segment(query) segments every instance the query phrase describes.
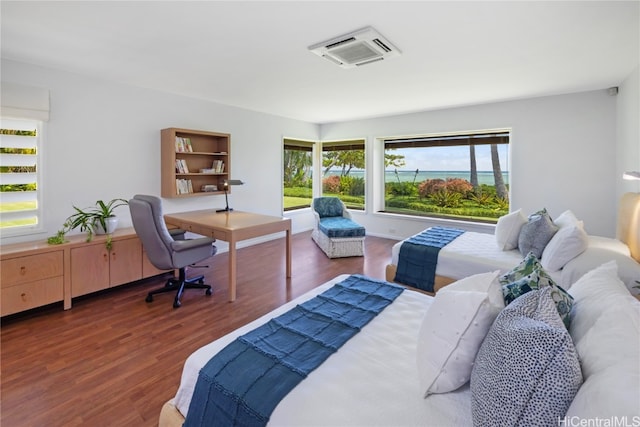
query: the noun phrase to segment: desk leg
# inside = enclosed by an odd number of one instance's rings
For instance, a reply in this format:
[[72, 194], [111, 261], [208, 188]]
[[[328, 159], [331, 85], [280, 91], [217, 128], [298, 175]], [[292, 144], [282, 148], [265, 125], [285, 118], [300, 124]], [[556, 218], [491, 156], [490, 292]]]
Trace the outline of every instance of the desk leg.
[[234, 236], [231, 237], [228, 243], [229, 247], [228, 254], [229, 252], [229, 282], [228, 286], [229, 296], [229, 301], [232, 302], [236, 300], [236, 268], [237, 264], [236, 255], [236, 244]]
[[286, 277], [289, 278], [291, 277], [291, 230], [289, 227], [286, 231], [286, 250], [285, 248], [286, 254]]

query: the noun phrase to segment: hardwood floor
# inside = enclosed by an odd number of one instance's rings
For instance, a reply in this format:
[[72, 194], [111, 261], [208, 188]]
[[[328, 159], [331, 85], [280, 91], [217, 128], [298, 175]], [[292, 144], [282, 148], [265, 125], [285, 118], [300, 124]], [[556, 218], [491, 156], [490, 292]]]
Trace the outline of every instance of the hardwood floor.
[[365, 257], [328, 259], [305, 232], [292, 237], [292, 279], [285, 279], [284, 238], [238, 250], [238, 286], [236, 302], [229, 304], [227, 294], [227, 253], [216, 255], [206, 262], [210, 268], [191, 270], [190, 274], [205, 274], [206, 283], [213, 284], [214, 294], [209, 298], [201, 290], [186, 290], [179, 309], [172, 309], [173, 293], [157, 295], [152, 303], [145, 303], [146, 292], [164, 284], [166, 277], [162, 276], [74, 300], [72, 309], [64, 312], [61, 304], [24, 314], [2, 319], [1, 332], [0, 423], [2, 427], [51, 426], [156, 426], [161, 406], [176, 393], [185, 358], [196, 349], [340, 274], [360, 273], [382, 280], [395, 241], [370, 236], [366, 238]]

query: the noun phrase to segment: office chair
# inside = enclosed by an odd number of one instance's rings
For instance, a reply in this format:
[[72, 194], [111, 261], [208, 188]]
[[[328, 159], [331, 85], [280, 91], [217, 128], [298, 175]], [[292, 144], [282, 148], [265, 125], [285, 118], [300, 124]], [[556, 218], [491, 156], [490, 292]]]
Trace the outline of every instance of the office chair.
[[213, 243], [216, 239], [204, 237], [195, 239], [180, 240], [181, 232], [174, 232], [175, 236], [170, 233], [164, 221], [161, 201], [158, 197], [146, 195], [135, 195], [129, 202], [129, 207], [134, 228], [142, 244], [151, 263], [157, 268], [162, 270], [179, 269], [178, 278], [173, 277], [161, 288], [149, 292], [146, 298], [146, 302], [152, 302], [154, 294], [176, 291], [173, 307], [177, 308], [181, 306], [180, 300], [184, 290], [189, 288], [206, 289], [206, 295], [212, 295], [211, 286], [204, 284], [204, 275], [186, 279], [186, 267], [209, 258], [217, 252], [217, 248]]

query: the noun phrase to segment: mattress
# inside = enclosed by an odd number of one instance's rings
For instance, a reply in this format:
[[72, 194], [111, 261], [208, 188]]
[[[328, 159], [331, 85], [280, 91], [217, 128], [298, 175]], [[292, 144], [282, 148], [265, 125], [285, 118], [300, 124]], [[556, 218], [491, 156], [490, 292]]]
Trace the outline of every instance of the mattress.
[[[436, 275], [457, 280], [472, 275], [501, 269], [501, 273], [507, 272], [522, 261], [523, 257], [518, 250], [503, 251], [497, 246], [494, 235], [490, 234], [467, 231], [441, 249], [439, 253]], [[401, 245], [405, 241], [401, 241], [392, 246], [392, 264], [397, 265]]]
[[[425, 399], [419, 385], [416, 358], [418, 331], [423, 317], [434, 298], [411, 290], [405, 290], [397, 299], [311, 374], [280, 402], [272, 414], [269, 425], [323, 426], [336, 425], [365, 426], [379, 425], [410, 426], [416, 425], [453, 426], [472, 425], [469, 384], [454, 392], [430, 396]], [[216, 353], [238, 336], [243, 334], [266, 322], [271, 318], [283, 313], [295, 305], [317, 295], [348, 276], [343, 274], [247, 325], [199, 349], [189, 356], [185, 363], [180, 386], [174, 399], [174, 404], [181, 413], [186, 416], [200, 368]]]

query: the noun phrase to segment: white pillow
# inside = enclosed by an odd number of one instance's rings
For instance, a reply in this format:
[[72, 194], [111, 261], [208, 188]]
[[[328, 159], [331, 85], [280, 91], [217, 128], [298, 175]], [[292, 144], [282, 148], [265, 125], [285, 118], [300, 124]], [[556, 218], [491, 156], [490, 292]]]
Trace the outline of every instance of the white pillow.
[[580, 224], [583, 222], [579, 221], [575, 215], [571, 210], [567, 210], [562, 213], [555, 219], [553, 221], [559, 228], [563, 228], [569, 226]]
[[516, 249], [518, 245], [518, 239], [522, 226], [527, 223], [527, 219], [519, 208], [518, 210], [503, 216], [498, 219], [495, 230], [496, 241], [500, 249], [504, 251]]
[[474, 360], [482, 342], [493, 322], [504, 305], [501, 288], [497, 279], [499, 270], [493, 272], [474, 275], [460, 280], [439, 290], [433, 302], [425, 315], [419, 332], [417, 354], [417, 361], [420, 385], [425, 397], [435, 393], [444, 393], [455, 390], [469, 381]]
[[585, 251], [588, 246], [588, 235], [579, 224], [572, 225], [561, 227], [555, 235], [551, 239], [545, 248], [542, 254], [541, 261], [542, 267], [551, 272], [560, 270], [568, 262]]
[[566, 417], [578, 417], [582, 419], [610, 419], [614, 417], [631, 419], [639, 415], [640, 387], [640, 303], [628, 293], [616, 275], [615, 262], [609, 262], [587, 274], [574, 285], [570, 291], [574, 296], [574, 311], [570, 332], [581, 360], [582, 370], [585, 382], [579, 390], [567, 412]]
[[617, 275], [617, 265], [615, 261], [610, 261], [586, 273], [572, 285], [568, 292], [574, 299], [571, 316], [571, 322], [569, 331], [574, 343], [578, 345], [583, 336], [591, 329], [603, 312], [613, 309], [620, 301], [624, 301], [628, 298], [633, 298]]

